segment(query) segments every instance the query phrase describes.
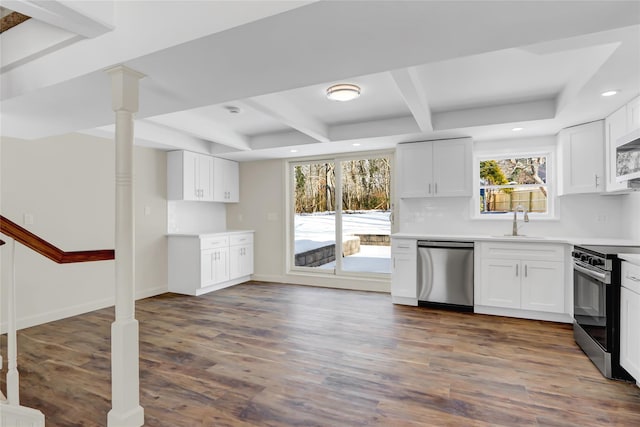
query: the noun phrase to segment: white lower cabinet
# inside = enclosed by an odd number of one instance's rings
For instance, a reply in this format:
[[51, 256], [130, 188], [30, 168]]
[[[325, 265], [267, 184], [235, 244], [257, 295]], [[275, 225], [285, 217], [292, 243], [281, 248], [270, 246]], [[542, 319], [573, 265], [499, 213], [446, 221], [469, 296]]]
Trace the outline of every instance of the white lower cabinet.
[[621, 310], [620, 315], [620, 365], [630, 373], [635, 379], [640, 386], [640, 267], [625, 261], [622, 264]]
[[393, 238], [391, 249], [392, 263], [391, 290], [392, 302], [398, 304], [412, 305], [415, 306], [418, 304], [417, 296], [417, 239], [411, 239]]
[[231, 236], [230, 247], [230, 279], [234, 279], [240, 277], [247, 276], [253, 273], [253, 235], [248, 233], [244, 234]]
[[244, 282], [248, 280], [253, 272], [253, 232], [236, 232], [201, 235], [169, 235], [168, 273], [169, 285], [169, 291], [179, 293], [191, 295], [199, 295]]
[[[475, 312], [559, 321], [568, 321], [570, 317], [565, 309], [565, 296], [567, 292], [565, 264], [565, 245], [559, 244], [482, 242], [476, 245], [476, 273]], [[495, 310], [504, 308], [506, 311]], [[554, 316], [561, 313], [562, 317]]]

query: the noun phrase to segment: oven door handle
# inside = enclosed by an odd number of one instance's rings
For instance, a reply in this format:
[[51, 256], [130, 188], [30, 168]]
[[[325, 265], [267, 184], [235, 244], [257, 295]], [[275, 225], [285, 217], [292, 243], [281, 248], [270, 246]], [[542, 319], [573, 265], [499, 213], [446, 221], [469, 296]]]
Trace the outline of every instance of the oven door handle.
[[607, 277], [606, 273], [600, 273], [586, 268], [574, 263], [574, 269], [588, 276], [606, 284], [607, 284]]

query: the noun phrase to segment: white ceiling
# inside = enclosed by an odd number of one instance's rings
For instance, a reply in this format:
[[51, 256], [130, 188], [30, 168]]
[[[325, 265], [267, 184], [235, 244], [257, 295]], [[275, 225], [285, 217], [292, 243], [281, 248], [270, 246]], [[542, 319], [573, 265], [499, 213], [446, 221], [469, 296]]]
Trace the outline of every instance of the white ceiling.
[[[23, 47], [28, 53], [2, 62], [1, 135], [29, 139], [77, 131], [113, 138], [109, 80], [103, 70], [120, 63], [146, 74], [141, 82], [140, 107], [136, 123], [136, 144], [166, 149], [189, 149], [241, 161], [392, 148], [398, 142], [466, 136], [484, 140], [555, 134], [561, 128], [602, 118], [640, 93], [640, 1], [586, 1], [549, 2], [505, 1], [373, 1], [148, 2], [100, 2], [100, 9], [91, 9], [91, 2], [56, 1], [48, 14], [36, 16], [31, 1], [5, 1], [10, 8], [32, 16], [34, 21], [70, 32], [69, 42], [34, 53], [34, 45]], [[324, 96], [327, 86], [342, 82], [359, 84], [362, 97], [347, 103], [331, 101]], [[16, 40], [37, 40], [37, 31], [20, 25], [0, 35], [1, 46], [16, 50]], [[605, 99], [600, 93], [613, 88], [621, 93]], [[227, 109], [236, 106], [241, 112], [232, 115]], [[525, 129], [515, 134], [511, 129], [517, 126]]]

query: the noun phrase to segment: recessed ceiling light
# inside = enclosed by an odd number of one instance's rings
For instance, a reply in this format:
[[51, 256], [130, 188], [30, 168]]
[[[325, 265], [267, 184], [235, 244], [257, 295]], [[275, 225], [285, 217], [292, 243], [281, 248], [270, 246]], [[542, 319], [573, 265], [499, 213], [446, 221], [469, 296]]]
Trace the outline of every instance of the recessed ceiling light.
[[511, 129], [513, 130], [511, 131], [517, 132], [521, 131], [525, 128], [519, 127], [515, 127]]
[[352, 145], [355, 147], [357, 147], [361, 145], [360, 143], [353, 143]]
[[361, 89], [357, 85], [351, 84], [337, 84], [330, 87], [326, 90], [326, 94], [328, 99], [338, 101], [349, 101], [358, 98], [360, 95]]
[[602, 93], [601, 92], [601, 96], [606, 97], [612, 96], [617, 94], [619, 92], [616, 90], [609, 90], [611, 91], [606, 91]]
[[295, 153], [299, 151], [296, 149], [291, 149], [290, 151], [291, 153]]

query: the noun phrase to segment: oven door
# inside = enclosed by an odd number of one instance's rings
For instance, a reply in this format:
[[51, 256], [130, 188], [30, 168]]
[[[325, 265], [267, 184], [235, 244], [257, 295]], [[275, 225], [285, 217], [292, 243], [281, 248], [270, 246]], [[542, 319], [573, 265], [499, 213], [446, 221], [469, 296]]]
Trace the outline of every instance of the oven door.
[[610, 279], [607, 274], [600, 271], [595, 271], [574, 261], [574, 318], [577, 324], [581, 326], [588, 335], [606, 351], [609, 352], [612, 343], [613, 333], [611, 321], [608, 317], [613, 311], [611, 290]]

